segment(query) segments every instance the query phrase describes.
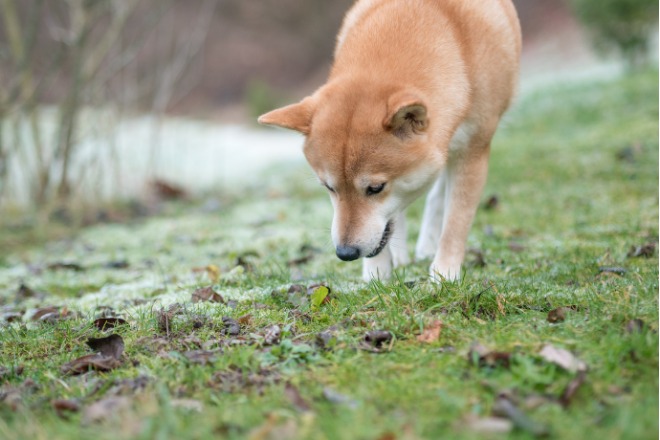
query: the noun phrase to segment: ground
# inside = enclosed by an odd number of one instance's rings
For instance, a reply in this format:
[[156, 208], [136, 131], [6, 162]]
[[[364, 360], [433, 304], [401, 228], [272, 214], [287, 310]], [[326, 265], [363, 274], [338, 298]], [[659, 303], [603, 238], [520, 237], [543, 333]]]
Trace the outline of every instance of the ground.
[[[202, 202], [180, 201], [166, 204], [158, 217], [88, 227], [66, 238], [25, 247], [17, 230], [4, 229], [0, 242], [13, 244], [0, 258], [0, 439], [129, 438], [372, 439], [469, 438], [645, 439], [658, 437], [658, 71], [652, 70], [615, 79], [556, 86], [525, 96], [507, 116], [494, 142], [489, 182], [468, 243], [471, 249], [462, 281], [437, 285], [425, 280], [429, 261], [420, 261], [398, 271], [392, 282], [360, 282], [360, 264], [337, 261], [329, 239], [331, 205], [307, 168], [282, 167], [256, 177], [262, 184], [240, 193], [219, 194]], [[411, 251], [422, 207], [421, 201], [411, 208]]]

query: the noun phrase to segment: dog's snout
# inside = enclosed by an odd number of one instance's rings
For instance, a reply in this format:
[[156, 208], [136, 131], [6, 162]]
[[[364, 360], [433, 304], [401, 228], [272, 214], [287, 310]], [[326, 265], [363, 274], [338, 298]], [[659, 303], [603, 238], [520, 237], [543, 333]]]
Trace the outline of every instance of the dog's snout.
[[340, 246], [342, 245], [336, 247], [336, 254], [338, 258], [344, 261], [352, 261], [358, 259], [360, 255], [360, 251], [357, 247], [349, 246]]

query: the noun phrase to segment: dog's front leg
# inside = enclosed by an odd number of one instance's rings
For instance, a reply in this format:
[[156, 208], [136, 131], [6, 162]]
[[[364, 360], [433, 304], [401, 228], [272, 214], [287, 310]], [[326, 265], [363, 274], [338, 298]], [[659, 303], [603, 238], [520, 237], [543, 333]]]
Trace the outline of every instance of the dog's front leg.
[[417, 260], [422, 260], [428, 258], [433, 258], [437, 252], [442, 228], [446, 188], [446, 176], [444, 170], [427, 195], [418, 239], [415, 252], [415, 256]]
[[378, 279], [385, 280], [390, 278], [392, 271], [392, 255], [389, 246], [386, 246], [377, 256], [370, 258], [363, 258], [363, 281], [369, 281], [372, 279]]
[[450, 280], [456, 280], [460, 278], [461, 265], [463, 261], [467, 239], [487, 176], [489, 145], [485, 147], [475, 147], [463, 153], [463, 155], [450, 162], [447, 167], [447, 198], [445, 202], [445, 214], [438, 249], [430, 269], [430, 275], [435, 281]]

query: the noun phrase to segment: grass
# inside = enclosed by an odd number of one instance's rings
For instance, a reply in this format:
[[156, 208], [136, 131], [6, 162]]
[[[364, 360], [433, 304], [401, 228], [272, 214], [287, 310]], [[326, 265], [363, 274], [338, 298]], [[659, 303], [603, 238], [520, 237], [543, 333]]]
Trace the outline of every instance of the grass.
[[[303, 439], [532, 438], [543, 434], [556, 439], [635, 439], [658, 438], [658, 258], [655, 250], [647, 257], [628, 257], [630, 247], [658, 242], [658, 71], [649, 71], [605, 82], [560, 85], [523, 98], [507, 117], [494, 142], [489, 181], [484, 197], [497, 196], [497, 207], [480, 210], [468, 243], [474, 249], [461, 282], [436, 286], [425, 281], [428, 260], [400, 269], [391, 283], [360, 283], [360, 265], [337, 262], [329, 242], [330, 206], [322, 189], [313, 183], [306, 169], [282, 169], [269, 181], [267, 195], [255, 191], [211, 214], [191, 205], [171, 206], [169, 215], [124, 225], [103, 225], [87, 228], [68, 240], [53, 241], [37, 247], [18, 247], [0, 258], [0, 299], [4, 313], [19, 312], [21, 320], [0, 326], [0, 439], [109, 438], [299, 438]], [[115, 332], [126, 343], [122, 366], [107, 372], [90, 372], [79, 376], [63, 375], [61, 365], [90, 352], [86, 340]], [[563, 407], [557, 400], [580, 374], [564, 370], [539, 354], [545, 344], [568, 350], [587, 365], [586, 379]], [[502, 400], [513, 403], [518, 412], [507, 416], [517, 422], [509, 434], [475, 432], [478, 421], [502, 412]], [[330, 301], [315, 308], [305, 293], [287, 293], [291, 285], [324, 282], [331, 288]], [[36, 307], [65, 306], [70, 318], [46, 322], [29, 320]], [[191, 301], [192, 291], [212, 284], [228, 304]], [[102, 313], [123, 317], [129, 324], [102, 333], [91, 323]], [[376, 351], [363, 341], [366, 332], [382, 328], [394, 337]], [[430, 343], [419, 342], [416, 336], [439, 320], [442, 324], [440, 338]], [[224, 334], [223, 317], [243, 318], [239, 337]], [[476, 342], [499, 353], [491, 363], [470, 351]], [[263, 340], [274, 323], [281, 328], [280, 342], [269, 346]], [[209, 350], [214, 357], [208, 364], [195, 363], [191, 350]], [[79, 409], [59, 417], [56, 400], [72, 401]], [[48, 270], [49, 263], [74, 262], [84, 270]], [[548, 312], [567, 306], [564, 322], [549, 323]], [[21, 282], [37, 293], [31, 297], [16, 297]], [[92, 411], [95, 402], [115, 402], [115, 408]], [[411, 218], [420, 218], [422, 202], [411, 207]], [[599, 271], [603, 266], [624, 269], [623, 275]], [[109, 262], [127, 260], [128, 267], [110, 268]], [[174, 303], [180, 303], [179, 313], [162, 314]], [[323, 345], [316, 335], [330, 329]], [[304, 256], [302, 263], [286, 263]]]

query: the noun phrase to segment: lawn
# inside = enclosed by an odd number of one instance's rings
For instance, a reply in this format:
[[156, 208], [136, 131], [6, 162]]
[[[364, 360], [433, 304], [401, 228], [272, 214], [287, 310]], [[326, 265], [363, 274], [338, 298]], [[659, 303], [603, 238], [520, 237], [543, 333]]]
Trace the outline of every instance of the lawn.
[[[212, 202], [171, 202], [159, 216], [85, 228], [65, 238], [28, 246], [6, 238], [14, 232], [5, 228], [3, 243], [15, 243], [0, 259], [0, 439], [246, 438], [251, 439], [470, 439], [474, 438], [655, 439], [658, 435], [658, 71], [653, 70], [606, 81], [556, 85], [521, 98], [506, 118], [494, 141], [489, 180], [471, 235], [465, 273], [460, 282], [435, 285], [426, 280], [428, 260], [398, 270], [392, 282], [360, 282], [360, 264], [337, 261], [328, 236], [332, 209], [325, 193], [305, 167], [275, 169], [241, 194], [215, 194]], [[422, 207], [421, 201], [410, 208], [412, 249]]]

